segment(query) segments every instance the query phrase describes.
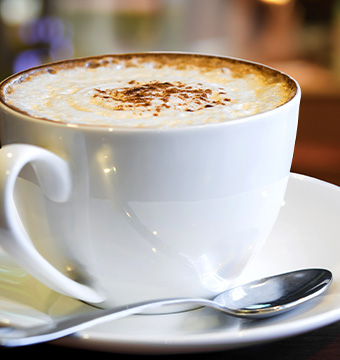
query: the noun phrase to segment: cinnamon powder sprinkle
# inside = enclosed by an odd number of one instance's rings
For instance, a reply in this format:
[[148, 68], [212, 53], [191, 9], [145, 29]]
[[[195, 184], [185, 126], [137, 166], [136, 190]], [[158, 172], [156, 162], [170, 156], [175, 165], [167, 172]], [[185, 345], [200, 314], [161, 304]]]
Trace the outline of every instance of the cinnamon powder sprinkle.
[[214, 107], [218, 105], [224, 106], [231, 100], [226, 97], [224, 92], [218, 91], [215, 93], [210, 89], [205, 89], [201, 87], [194, 88], [179, 81], [174, 83], [166, 82], [152, 81], [144, 83], [140, 83], [132, 79], [129, 83], [130, 86], [118, 88], [101, 90], [96, 88], [93, 96], [94, 100], [99, 100], [103, 102], [113, 110], [119, 111], [130, 110], [136, 110], [140, 107], [147, 111], [152, 111], [154, 116], [158, 116], [159, 112], [171, 107], [179, 110], [191, 112]]

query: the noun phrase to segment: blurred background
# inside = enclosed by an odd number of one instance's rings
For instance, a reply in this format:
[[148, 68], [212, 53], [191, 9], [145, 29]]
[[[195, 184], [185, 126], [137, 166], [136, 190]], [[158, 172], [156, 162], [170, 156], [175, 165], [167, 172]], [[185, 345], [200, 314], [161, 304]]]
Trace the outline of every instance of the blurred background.
[[299, 82], [302, 89], [302, 100], [298, 133], [292, 171], [315, 177], [340, 185], [340, 0], [0, 0], [0, 80], [11, 74], [39, 64], [74, 57], [112, 53], [166, 50], [197, 52], [239, 57], [264, 63], [287, 72]]

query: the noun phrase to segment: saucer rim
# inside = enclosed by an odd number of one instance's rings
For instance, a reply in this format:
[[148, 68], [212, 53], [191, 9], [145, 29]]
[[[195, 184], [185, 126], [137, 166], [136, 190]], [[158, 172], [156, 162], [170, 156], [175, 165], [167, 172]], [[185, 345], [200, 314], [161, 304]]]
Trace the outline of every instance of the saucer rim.
[[[167, 338], [162, 341], [157, 341], [145, 338], [134, 339], [133, 336], [129, 339], [124, 337], [112, 339], [110, 335], [100, 334], [100, 325], [91, 331], [91, 329], [67, 338], [55, 341], [61, 345], [80, 348], [97, 349], [126, 354], [178, 354], [228, 350], [246, 347], [274, 341], [305, 333], [331, 324], [340, 320], [340, 304], [339, 307], [330, 311], [309, 317], [300, 319], [294, 322], [294, 327], [289, 323], [277, 323], [276, 325], [262, 328], [256, 328], [256, 331], [251, 331], [230, 341], [227, 336], [228, 330], [218, 333], [206, 333], [189, 337], [182, 339]], [[289, 183], [295, 185], [294, 182], [300, 181], [307, 182], [315, 188], [326, 188], [332, 191], [340, 192], [340, 187], [334, 184], [306, 175], [290, 172]]]
[[[242, 348], [282, 339], [308, 332], [331, 324], [340, 320], [340, 263], [333, 275], [333, 283], [338, 284], [320, 300], [321, 305], [332, 305], [330, 310], [325, 306], [313, 313], [315, 302], [311, 307], [312, 311], [299, 317], [299, 312], [291, 314], [287, 321], [273, 321], [263, 325], [244, 326], [236, 329], [227, 325], [224, 329], [219, 325], [211, 328], [205, 326], [204, 331], [196, 331], [188, 333], [181, 337], [181, 332], [178, 326], [180, 319], [193, 317], [200, 322], [205, 320], [203, 311], [210, 311], [205, 309], [198, 309], [175, 314], [159, 315], [152, 315], [153, 321], [147, 320], [150, 315], [137, 315], [123, 321], [123, 333], [117, 333], [110, 323], [103, 324], [61, 339], [53, 341], [53, 344], [73, 348], [95, 350], [126, 354], [156, 355], [194, 353], [202, 352], [219, 351]], [[293, 189], [291, 201], [295, 207], [295, 200], [301, 210], [303, 195], [298, 194], [296, 199], [296, 189], [301, 190], [298, 186], [303, 186], [307, 194], [312, 193], [318, 203], [325, 200], [325, 208], [331, 210], [340, 209], [340, 202], [334, 201], [333, 196], [340, 196], [340, 187], [331, 183], [305, 175], [290, 173], [288, 183]], [[155, 339], [149, 334], [144, 335], [131, 331], [131, 327], [136, 325], [137, 320], [137, 331], [141, 324], [150, 328], [153, 322], [157, 325], [162, 324], [163, 330]], [[262, 271], [273, 271], [273, 265], [269, 262]], [[332, 265], [332, 258], [325, 257], [323, 265]], [[327, 238], [329, 244], [335, 244], [333, 237]], [[288, 211], [285, 216], [289, 219], [293, 216], [292, 212]], [[268, 249], [261, 254], [267, 257]], [[289, 264], [295, 267], [294, 260]], [[298, 263], [301, 256], [298, 251]], [[236, 319], [237, 323], [244, 320]], [[339, 228], [337, 224], [334, 233]], [[272, 250], [269, 246], [269, 255]], [[162, 323], [162, 318], [167, 320]], [[278, 221], [280, 226], [280, 214]], [[303, 244], [304, 240], [297, 244]], [[322, 225], [325, 220], [321, 219]], [[72, 314], [67, 312], [67, 316]], [[168, 322], [170, 318], [170, 328]]]

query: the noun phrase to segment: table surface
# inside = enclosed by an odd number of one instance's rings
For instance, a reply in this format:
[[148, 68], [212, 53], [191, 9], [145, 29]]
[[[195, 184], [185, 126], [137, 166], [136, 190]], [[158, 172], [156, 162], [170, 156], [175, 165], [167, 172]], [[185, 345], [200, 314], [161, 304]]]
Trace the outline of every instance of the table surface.
[[[340, 359], [340, 321], [322, 328], [287, 339], [249, 347], [233, 350], [195, 354], [175, 355], [167, 355], [161, 356], [169, 359], [181, 356], [189, 360], [194, 359], [207, 359], [212, 360], [229, 359], [227, 360], [239, 359], [248, 360], [246, 359], [277, 360], [284, 360], [288, 359], [293, 360], [331, 360]], [[94, 356], [96, 360], [109, 358], [111, 359], [124, 360], [140, 358], [146, 356], [131, 355], [81, 349], [70, 348], [54, 344], [53, 343], [36, 345], [17, 348], [0, 348], [0, 357], [4, 359], [5, 356], [11, 357], [16, 356], [42, 356], [51, 354], [55, 355], [57, 359], [66, 355], [80, 357], [85, 356]]]

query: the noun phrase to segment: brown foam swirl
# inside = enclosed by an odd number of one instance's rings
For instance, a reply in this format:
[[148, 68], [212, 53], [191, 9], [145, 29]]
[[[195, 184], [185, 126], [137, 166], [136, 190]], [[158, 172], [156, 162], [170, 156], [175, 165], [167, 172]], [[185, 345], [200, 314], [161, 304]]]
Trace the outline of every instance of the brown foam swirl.
[[222, 90], [213, 93], [212, 89], [205, 89], [201, 87], [195, 87], [183, 83], [179, 81], [171, 83], [167, 82], [152, 81], [141, 83], [133, 80], [128, 83], [132, 86], [102, 90], [100, 89], [94, 89], [92, 102], [98, 105], [102, 105], [107, 108], [117, 111], [124, 111], [134, 109], [140, 109], [144, 111], [152, 111], [154, 116], [157, 116], [161, 110], [172, 108], [177, 110], [190, 112], [213, 107], [219, 105], [226, 105], [230, 100]]

